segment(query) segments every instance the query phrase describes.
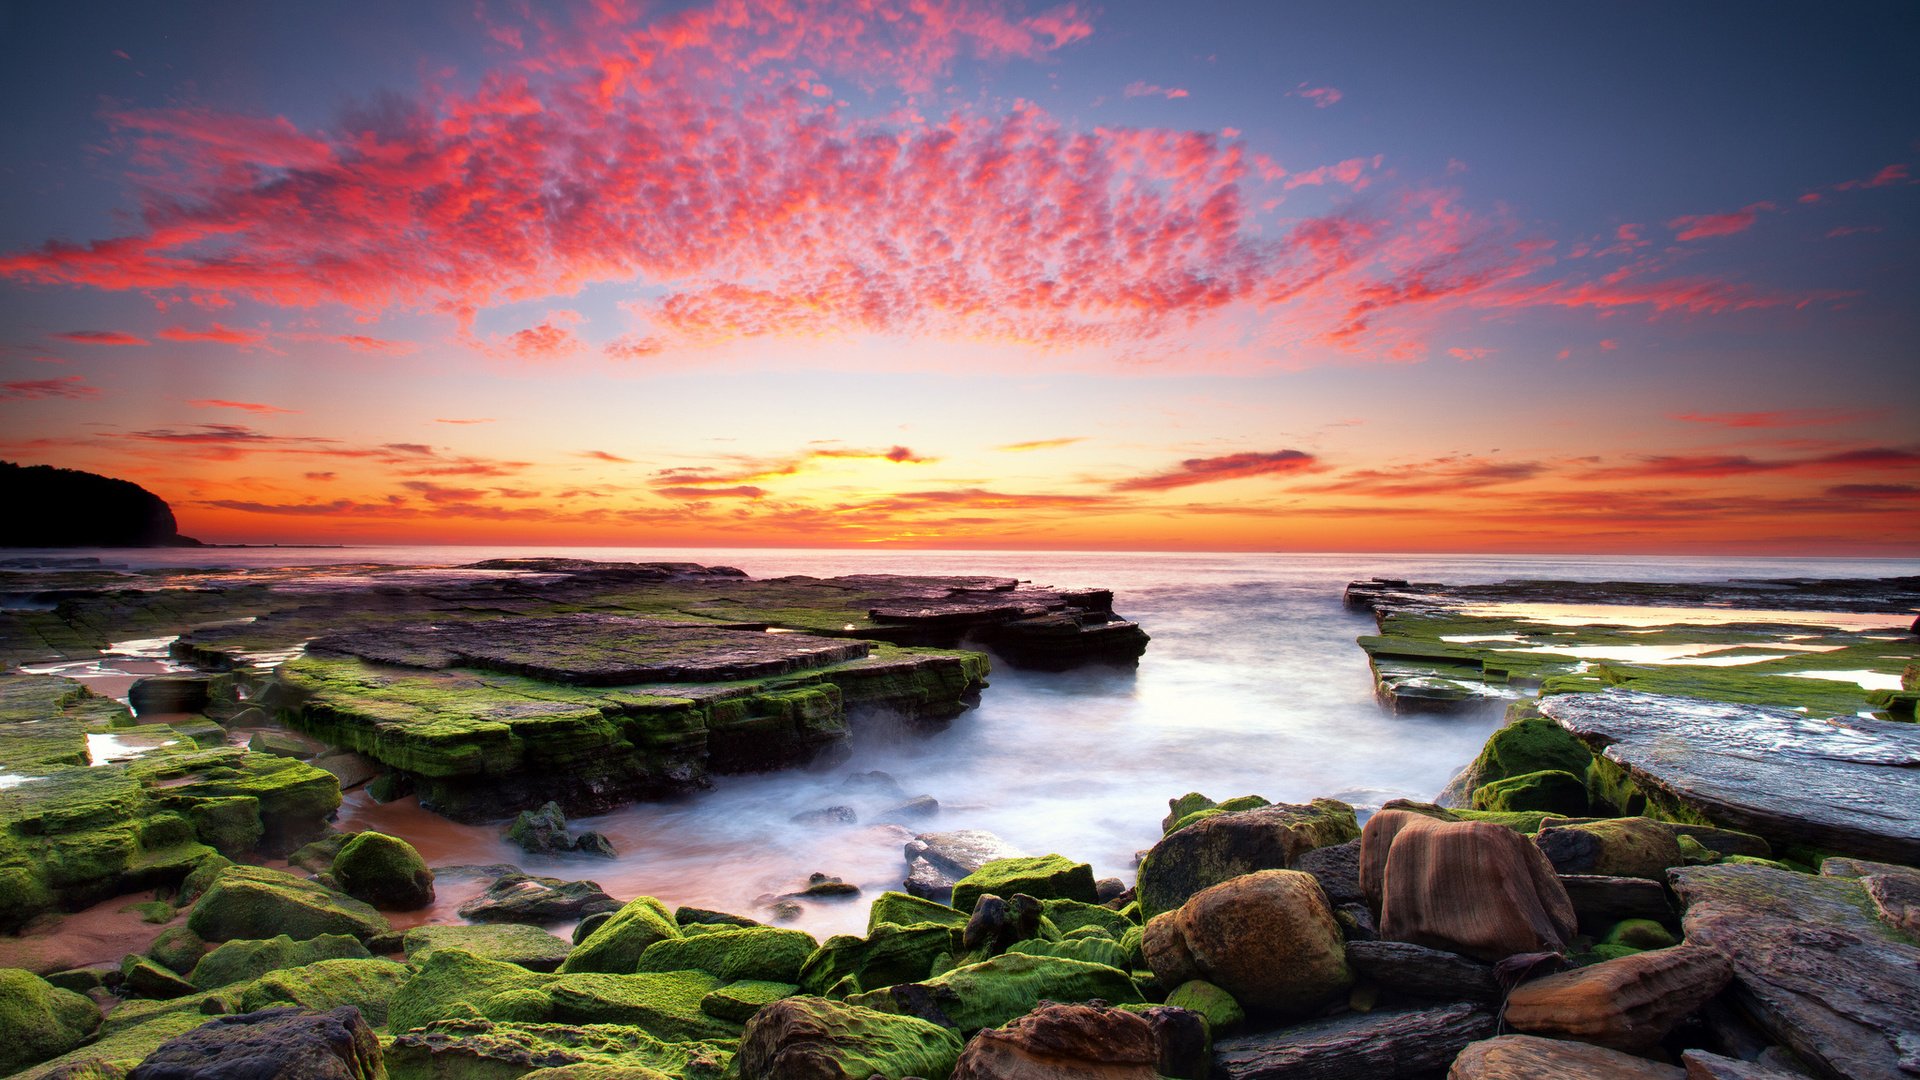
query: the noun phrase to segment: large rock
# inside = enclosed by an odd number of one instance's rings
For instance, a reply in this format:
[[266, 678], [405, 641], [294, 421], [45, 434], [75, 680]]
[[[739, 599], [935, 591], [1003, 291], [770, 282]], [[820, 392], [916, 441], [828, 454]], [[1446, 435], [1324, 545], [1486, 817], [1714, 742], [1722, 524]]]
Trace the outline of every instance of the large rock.
[[131, 1073], [131, 1080], [382, 1080], [386, 1075], [379, 1041], [357, 1010], [344, 1006], [324, 1014], [297, 1008], [279, 1008], [217, 1018], [160, 1046]]
[[796, 980], [808, 994], [823, 995], [848, 978], [861, 991], [927, 979], [936, 958], [952, 951], [952, 933], [948, 927], [925, 923], [908, 926], [880, 923], [864, 938], [842, 934], [830, 938], [807, 959]]
[[74, 1049], [101, 1025], [99, 1008], [85, 996], [53, 986], [30, 972], [13, 968], [0, 968], [0, 1074], [7, 1074]]
[[1688, 943], [1715, 950], [1731, 962], [1735, 975], [1732, 995], [1774, 1037], [1829, 1080], [1888, 1080], [1920, 1073], [1920, 1032], [1913, 1019], [1920, 1014], [1920, 945], [1881, 921], [1863, 883], [1856, 879], [1808, 875], [1751, 865], [1723, 865], [1674, 869], [1669, 877], [1685, 908], [1683, 925]]
[[1821, 873], [1825, 876], [1857, 878], [1865, 889], [1881, 920], [1913, 937], [1920, 938], [1920, 869], [1862, 860], [1831, 858], [1822, 862]]
[[1681, 1056], [1687, 1080], [1803, 1080], [1806, 1074], [1801, 1071], [1786, 1072], [1759, 1061], [1750, 1061], [1722, 1056], [1699, 1050], [1686, 1050]]
[[623, 906], [592, 881], [570, 881], [512, 873], [495, 880], [482, 895], [461, 905], [457, 912], [463, 917], [481, 922], [515, 922], [546, 924], [577, 920], [599, 913], [616, 911]]
[[1144, 918], [1173, 910], [1203, 889], [1238, 876], [1264, 870], [1289, 869], [1306, 851], [1354, 840], [1360, 833], [1352, 807], [1334, 800], [1318, 799], [1307, 805], [1283, 804], [1204, 817], [1161, 838], [1141, 862], [1136, 893]]
[[1368, 1080], [1372, 1078], [1429, 1075], [1447, 1066], [1469, 1043], [1492, 1036], [1496, 1026], [1493, 1012], [1484, 1006], [1458, 1003], [1418, 1009], [1350, 1013], [1265, 1033], [1221, 1041], [1215, 1045], [1214, 1076], [1220, 1080]]
[[813, 936], [797, 930], [768, 927], [752, 927], [718, 930], [687, 937], [668, 938], [656, 942], [644, 950], [636, 967], [637, 971], [660, 972], [693, 970], [706, 972], [728, 982], [743, 980], [798, 984], [801, 970], [818, 945]]
[[1041, 1001], [1085, 1002], [1097, 999], [1113, 1004], [1143, 1004], [1144, 999], [1128, 974], [1104, 965], [1059, 957], [1008, 953], [980, 963], [963, 966], [916, 983], [902, 983], [850, 997], [848, 1002], [884, 1011], [916, 1016], [967, 1033], [1001, 1025], [1035, 1008]]
[[1628, 773], [1649, 800], [1674, 816], [1704, 817], [1716, 824], [1762, 836], [1777, 847], [1799, 843], [1850, 855], [1907, 864], [1920, 862], [1920, 725], [1858, 718], [1815, 718], [1789, 708], [1723, 703], [1613, 689], [1604, 692], [1555, 695], [1542, 701], [1542, 711]]
[[1527, 838], [1504, 826], [1486, 822], [1446, 822], [1408, 811], [1384, 810], [1371, 817], [1362, 838], [1361, 885], [1378, 916], [1380, 937], [1443, 949], [1494, 962], [1517, 953], [1562, 951], [1577, 929], [1574, 908], [1545, 857]]
[[919, 834], [905, 845], [904, 853], [910, 869], [902, 885], [908, 893], [916, 897], [943, 902], [948, 899], [957, 881], [979, 870], [987, 864], [997, 860], [1021, 857], [1023, 853], [994, 834], [981, 830], [952, 830]]
[[471, 925], [427, 925], [409, 929], [403, 936], [403, 946], [408, 963], [420, 963], [438, 949], [456, 948], [487, 959], [513, 964], [538, 972], [553, 972], [570, 953], [570, 943], [536, 926], [519, 924]]
[[1732, 977], [1732, 969], [1718, 952], [1693, 945], [1683, 945], [1628, 955], [1523, 983], [1509, 994], [1503, 1020], [1519, 1031], [1560, 1038], [1568, 1038], [1629, 1051], [1645, 1050], [1665, 1038], [1677, 1023], [1717, 995]]
[[368, 904], [331, 891], [311, 881], [264, 867], [235, 865], [224, 868], [192, 908], [186, 925], [206, 941], [221, 942], [236, 939], [264, 939], [283, 934], [299, 941], [328, 934], [346, 934], [363, 941], [393, 932], [386, 918]]
[[439, 1020], [395, 1036], [385, 1054], [391, 1080], [488, 1080], [523, 1076], [549, 1080], [720, 1080], [731, 1056], [732, 1043], [666, 1042], [633, 1027], [607, 1025], [535, 1024], [460, 1018]]
[[1448, 1080], [1629, 1080], [1685, 1080], [1685, 1073], [1677, 1068], [1602, 1047], [1524, 1035], [1506, 1035], [1470, 1044], [1458, 1055], [1447, 1074]]
[[1597, 937], [1605, 933], [1608, 928], [1625, 919], [1648, 919], [1669, 924], [1678, 919], [1663, 882], [1643, 878], [1560, 874], [1559, 878], [1575, 910], [1581, 932]]
[[383, 958], [326, 960], [302, 967], [274, 971], [240, 988], [235, 1003], [236, 1011], [253, 1011], [287, 1005], [325, 1012], [347, 1005], [356, 1008], [370, 1026], [383, 1029], [388, 1023], [390, 1002], [400, 986], [410, 979], [413, 971], [407, 966]]
[[1158, 1080], [1159, 1049], [1151, 1022], [1132, 1012], [1099, 1006], [1047, 1004], [1001, 1027], [979, 1031], [966, 1045], [952, 1074], [952, 1080]]
[[404, 840], [376, 832], [361, 832], [346, 842], [333, 861], [331, 872], [347, 894], [384, 910], [409, 911], [430, 905], [434, 898], [434, 878], [417, 851]]
[[1642, 816], [1544, 827], [1533, 838], [1559, 875], [1589, 875], [1643, 878], [1663, 882], [1666, 870], [1683, 862], [1675, 831], [1669, 826]]
[[985, 864], [955, 883], [951, 905], [960, 910], [972, 911], [980, 895], [991, 894], [1006, 897], [1021, 893], [1039, 899], [1069, 899], [1091, 904], [1098, 899], [1091, 866], [1055, 855], [998, 859]]
[[890, 1077], [943, 1077], [949, 1074], [962, 1049], [959, 1037], [945, 1028], [914, 1017], [896, 1015], [815, 997], [784, 998], [762, 1009], [748, 1022], [734, 1062], [743, 1080], [866, 1080], [875, 1075]]
[[1345, 959], [1342, 935], [1314, 877], [1298, 871], [1267, 870], [1244, 875], [1197, 892], [1176, 910], [1156, 916], [1146, 925], [1143, 943], [1146, 959], [1162, 986], [1172, 987], [1201, 978], [1225, 989], [1247, 1010], [1283, 1016], [1306, 1016], [1345, 994], [1354, 981]]
[[656, 943], [681, 937], [680, 931], [668, 909], [657, 899], [643, 896], [627, 903], [576, 947], [559, 969], [563, 973], [586, 972], [629, 973], [637, 970], [641, 956]]
[[207, 990], [254, 980], [276, 970], [299, 967], [330, 959], [368, 959], [372, 954], [357, 938], [343, 934], [326, 934], [299, 942], [284, 934], [268, 939], [244, 939], [225, 942], [204, 955], [190, 971], [188, 978], [196, 989]]
[[448, 948], [433, 952], [391, 998], [388, 1027], [396, 1032], [410, 1030], [450, 1016], [480, 1016], [492, 1021], [532, 1024], [612, 1024], [638, 1028], [663, 1041], [683, 1042], [734, 1038], [739, 1034], [739, 1026], [704, 1013], [700, 1002], [724, 983], [702, 972], [612, 974], [595, 972], [542, 974]]
[[1375, 983], [1390, 993], [1406, 996], [1441, 1000], [1498, 1001], [1504, 995], [1491, 966], [1451, 952], [1399, 941], [1349, 941], [1345, 948], [1347, 962], [1359, 978]]

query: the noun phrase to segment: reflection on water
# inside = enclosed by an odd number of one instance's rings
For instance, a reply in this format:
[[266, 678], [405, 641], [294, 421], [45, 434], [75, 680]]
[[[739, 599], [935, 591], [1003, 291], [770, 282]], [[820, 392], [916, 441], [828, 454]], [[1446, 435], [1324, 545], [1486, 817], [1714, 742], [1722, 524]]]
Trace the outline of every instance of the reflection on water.
[[[1683, 625], [1702, 626], [1744, 624], [1790, 625], [1830, 628], [1853, 631], [1904, 627], [1913, 619], [1913, 613], [1863, 613], [1599, 604], [1491, 602], [1465, 605], [1458, 610], [1467, 615], [1514, 619], [1554, 626], [1577, 626], [1600, 625], [1647, 627]], [[1857, 572], [1829, 576], [1865, 576]]]

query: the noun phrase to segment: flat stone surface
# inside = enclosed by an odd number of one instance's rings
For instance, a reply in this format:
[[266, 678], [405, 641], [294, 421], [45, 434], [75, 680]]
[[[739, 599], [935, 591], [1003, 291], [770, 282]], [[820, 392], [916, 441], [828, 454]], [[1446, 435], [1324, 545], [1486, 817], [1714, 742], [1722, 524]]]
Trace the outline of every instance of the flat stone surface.
[[1688, 942], [1720, 951], [1735, 967], [1734, 995], [1770, 1034], [1831, 1080], [1910, 1080], [1920, 1069], [1920, 943], [1881, 922], [1861, 880], [1801, 874], [1757, 866], [1677, 867], [1669, 876], [1686, 909], [1682, 924]]
[[1429, 1008], [1351, 1013], [1259, 1034], [1216, 1042], [1213, 1076], [1222, 1080], [1380, 1080], [1385, 1077], [1425, 1075], [1445, 1068], [1468, 1044], [1494, 1035], [1496, 1019], [1487, 1007], [1463, 1002]]
[[1410, 943], [1389, 941], [1349, 941], [1345, 947], [1348, 965], [1363, 979], [1379, 984], [1383, 989], [1409, 996], [1446, 1000], [1498, 1001], [1503, 995], [1491, 965], [1453, 953]]
[[995, 834], [981, 830], [967, 829], [922, 833], [906, 845], [907, 859], [922, 858], [956, 879], [974, 873], [989, 862], [1001, 859], [1023, 857], [1026, 853], [1003, 840]]
[[1541, 711], [1625, 770], [1651, 798], [1657, 792], [1693, 808], [1721, 825], [1787, 843], [1803, 843], [1852, 855], [1907, 863], [1920, 862], [1920, 725], [1864, 719], [1813, 719], [1792, 709], [1713, 702], [1615, 689], [1596, 694], [1565, 694], [1542, 699]]

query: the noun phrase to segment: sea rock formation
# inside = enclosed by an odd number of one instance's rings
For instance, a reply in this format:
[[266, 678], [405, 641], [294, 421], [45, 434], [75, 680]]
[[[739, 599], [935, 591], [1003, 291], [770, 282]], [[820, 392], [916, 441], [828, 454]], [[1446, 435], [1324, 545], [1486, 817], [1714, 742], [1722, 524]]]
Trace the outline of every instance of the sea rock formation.
[[170, 506], [158, 496], [131, 482], [82, 471], [46, 466], [24, 466], [0, 460], [0, 504], [14, 508], [0, 528], [0, 547], [113, 547], [196, 546], [198, 541], [180, 535]]

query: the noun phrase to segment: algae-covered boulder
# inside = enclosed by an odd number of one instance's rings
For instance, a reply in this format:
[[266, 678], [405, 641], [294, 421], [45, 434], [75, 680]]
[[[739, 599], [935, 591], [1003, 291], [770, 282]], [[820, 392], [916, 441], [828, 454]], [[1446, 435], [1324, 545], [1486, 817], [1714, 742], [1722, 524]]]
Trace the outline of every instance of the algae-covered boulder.
[[124, 957], [120, 970], [121, 978], [119, 992], [122, 997], [163, 1000], [188, 996], [196, 991], [192, 985], [167, 968], [146, 957], [131, 954]]
[[1490, 736], [1467, 772], [1471, 789], [1510, 778], [1543, 771], [1560, 771], [1583, 777], [1594, 756], [1586, 746], [1554, 722], [1541, 716], [1527, 703], [1510, 710], [1509, 715], [1517, 717]]
[[952, 906], [957, 910], [972, 911], [980, 896], [990, 894], [1007, 897], [1020, 893], [1040, 899], [1069, 899], [1091, 904], [1098, 901], [1095, 880], [1090, 866], [1055, 854], [1036, 857], [1022, 857], [993, 860], [959, 880], [954, 886]]
[[706, 1042], [669, 1043], [636, 1029], [604, 1025], [531, 1024], [493, 1021], [469, 1016], [435, 1021], [421, 1028], [397, 1034], [386, 1048], [385, 1062], [390, 1080], [496, 1080], [557, 1074], [575, 1080], [656, 1080], [657, 1075], [679, 1080], [721, 1080], [732, 1055], [732, 1046]]
[[647, 972], [703, 971], [727, 982], [750, 980], [783, 983], [798, 983], [802, 968], [819, 945], [812, 936], [801, 931], [768, 927], [715, 930], [690, 937], [661, 939], [643, 953], [635, 970]]
[[1667, 869], [1685, 864], [1677, 836], [1671, 826], [1645, 817], [1634, 817], [1542, 827], [1534, 840], [1558, 873], [1644, 878], [1663, 882]]
[[208, 942], [266, 938], [283, 934], [300, 941], [326, 934], [346, 934], [364, 941], [393, 932], [390, 924], [374, 907], [293, 875], [261, 867], [235, 865], [224, 869], [193, 907], [186, 925]]
[[570, 954], [559, 970], [564, 973], [589, 972], [630, 973], [636, 970], [641, 956], [655, 943], [681, 937], [681, 932], [665, 905], [651, 897], [643, 896], [628, 902], [581, 942]]
[[963, 1046], [954, 1032], [927, 1021], [814, 997], [795, 997], [776, 1002], [758, 1011], [747, 1026], [734, 1062], [742, 1080], [866, 1080], [871, 1076], [944, 1078], [950, 1074]]
[[1028, 955], [1061, 957], [1127, 970], [1131, 954], [1118, 942], [1106, 937], [1092, 936], [1054, 941], [1031, 939], [1015, 942], [1006, 951], [1012, 953], [1023, 953]]
[[538, 972], [553, 972], [564, 961], [570, 951], [570, 944], [538, 927], [520, 924], [472, 925], [426, 925], [407, 930], [403, 938], [403, 947], [409, 963], [421, 963], [437, 949], [456, 948], [483, 958], [517, 965]]
[[1199, 979], [1193, 979], [1179, 985], [1166, 996], [1166, 1005], [1193, 1011], [1205, 1017], [1210, 1033], [1217, 1035], [1230, 1031], [1245, 1020], [1245, 1012], [1231, 994], [1215, 984]]
[[380, 909], [401, 911], [412, 910], [429, 905], [434, 899], [434, 877], [417, 851], [404, 840], [370, 831], [357, 834], [342, 846], [332, 864], [331, 872], [343, 891]]
[[388, 1026], [395, 1034], [424, 1026], [444, 1017], [486, 1015], [496, 997], [519, 992], [533, 994], [554, 976], [530, 971], [517, 965], [479, 957], [456, 948], [434, 949], [417, 964], [415, 974], [399, 987], [390, 1001]]
[[280, 1005], [293, 1005], [322, 1012], [349, 1005], [355, 1007], [373, 1027], [386, 1027], [390, 1000], [400, 985], [413, 975], [409, 967], [383, 958], [327, 960], [268, 973], [241, 989], [238, 1006], [249, 1012]]
[[349, 935], [329, 933], [299, 942], [284, 934], [268, 939], [227, 941], [204, 955], [190, 971], [188, 979], [197, 989], [208, 990], [253, 980], [274, 971], [335, 959], [367, 959], [372, 955], [359, 940]]
[[1019, 1080], [1023, 1078], [1097, 1078], [1101, 1080], [1159, 1080], [1160, 1049], [1153, 1024], [1146, 1018], [1128, 1010], [1082, 1005], [1047, 1004], [998, 1028], [982, 1030], [964, 1047], [951, 1080]]
[[743, 980], [727, 984], [705, 995], [701, 1001], [701, 1009], [709, 1015], [743, 1025], [762, 1007], [775, 1001], [798, 994], [799, 988], [796, 984], [758, 980]]
[[1502, 812], [1542, 811], [1570, 816], [1579, 816], [1587, 813], [1590, 806], [1587, 785], [1583, 776], [1557, 770], [1544, 770], [1501, 779], [1482, 785], [1473, 792], [1472, 808], [1476, 810]]
[[809, 995], [824, 995], [844, 978], [851, 977], [860, 989], [872, 989], [927, 978], [935, 958], [953, 949], [953, 932], [947, 927], [927, 924], [905, 927], [881, 923], [865, 938], [842, 935], [831, 937], [807, 959], [796, 980]]
[[176, 974], [185, 975], [192, 971], [205, 954], [207, 943], [185, 926], [174, 926], [162, 931], [147, 950], [147, 956]]
[[1099, 999], [1112, 1004], [1143, 1003], [1144, 999], [1129, 975], [1116, 969], [1065, 958], [1008, 953], [982, 962], [968, 965], [916, 983], [899, 984], [847, 998], [850, 1003], [891, 1012], [919, 1016], [966, 1033], [1000, 1025], [1033, 1009], [1042, 1000], [1070, 1003]]
[[520, 874], [508, 874], [495, 880], [482, 895], [461, 905], [457, 912], [463, 917], [481, 922], [506, 922], [544, 924], [574, 920], [617, 910], [622, 906], [592, 881], [571, 881]]
[[0, 968], [0, 1075], [9, 1073], [74, 1049], [100, 1026], [99, 1007], [82, 995], [55, 987], [29, 972], [13, 968]]
[[297, 1008], [273, 1008], [239, 1015], [218, 1017], [157, 1047], [134, 1073], [143, 1080], [254, 1080], [258, 1078], [312, 1078], [316, 1080], [379, 1080], [385, 1075], [380, 1044], [365, 1018], [350, 1006], [323, 1012]]
[[734, 1037], [737, 1027], [700, 1011], [701, 1000], [724, 983], [702, 972], [611, 974], [598, 972], [541, 974], [513, 965], [482, 959], [452, 947], [433, 951], [392, 997], [388, 1023], [395, 1033], [421, 1027], [445, 1017], [476, 1014], [490, 1020], [534, 1024], [619, 1024], [638, 1028], [668, 1042]]
[[1122, 913], [1106, 906], [1065, 899], [1043, 900], [1041, 907], [1042, 915], [1064, 936], [1089, 928], [1095, 928], [1117, 941], [1137, 924]]
[[1146, 958], [1161, 985], [1175, 987], [1199, 978], [1228, 991], [1242, 1006], [1283, 1017], [1306, 1017], [1347, 992], [1354, 980], [1345, 960], [1344, 941], [1321, 889], [1312, 876], [1299, 871], [1269, 870], [1241, 876], [1198, 892], [1177, 910], [1156, 916], [1146, 925], [1143, 946]]
[[896, 891], [882, 892], [870, 905], [868, 925], [869, 932], [884, 922], [904, 926], [928, 924], [959, 928], [965, 926], [969, 917], [968, 913], [951, 906]]
[[1306, 851], [1354, 839], [1361, 834], [1352, 806], [1332, 800], [1318, 799], [1307, 805], [1285, 804], [1206, 817], [1164, 836], [1149, 852], [1140, 865], [1137, 894], [1144, 918], [1176, 909], [1191, 896], [1209, 886], [1255, 871], [1287, 868]]

